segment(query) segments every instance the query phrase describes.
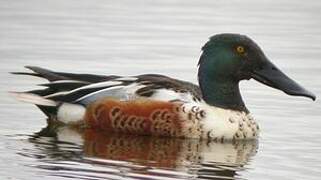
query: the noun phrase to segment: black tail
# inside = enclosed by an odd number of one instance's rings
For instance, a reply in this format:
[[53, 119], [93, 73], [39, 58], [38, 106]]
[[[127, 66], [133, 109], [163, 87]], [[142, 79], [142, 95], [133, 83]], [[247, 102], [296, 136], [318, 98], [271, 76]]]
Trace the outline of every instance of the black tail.
[[[33, 90], [21, 93], [19, 95], [28, 94], [33, 94], [45, 98], [50, 95], [56, 93], [67, 91], [87, 85], [95, 82], [99, 82], [106, 78], [105, 76], [93, 75], [80, 74], [76, 74], [57, 72], [42, 68], [33, 66], [26, 66], [26, 68], [32, 70], [32, 73], [26, 72], [12, 72], [12, 74], [19, 75], [26, 75], [38, 77], [46, 79], [51, 83], [43, 84], [39, 85], [47, 88]], [[50, 106], [35, 104], [46, 116], [50, 117], [58, 112], [56, 106]], [[35, 103], [32, 100], [28, 102]], [[70, 80], [68, 81], [61, 81], [63, 80]], [[23, 101], [28, 101], [27, 99]]]
[[[76, 74], [60, 72], [57, 72], [42, 68], [34, 66], [24, 66], [28, 69], [34, 71], [30, 73], [28, 72], [12, 72], [12, 74], [21, 75], [28, 75], [42, 78], [46, 79], [50, 82], [45, 84], [39, 84], [46, 88], [33, 90], [21, 93], [19, 99], [24, 101], [33, 103], [45, 114], [49, 117], [56, 114], [57, 110], [57, 106], [46, 105], [46, 99], [57, 102], [56, 104], [60, 104], [60, 101], [69, 102], [68, 98], [58, 99], [52, 98], [52, 95], [66, 92], [74, 90], [74, 89], [94, 83], [111, 80], [120, 77], [118, 76], [110, 76], [87, 74]], [[35, 94], [37, 96], [31, 96]], [[44, 104], [40, 104], [44, 102]]]

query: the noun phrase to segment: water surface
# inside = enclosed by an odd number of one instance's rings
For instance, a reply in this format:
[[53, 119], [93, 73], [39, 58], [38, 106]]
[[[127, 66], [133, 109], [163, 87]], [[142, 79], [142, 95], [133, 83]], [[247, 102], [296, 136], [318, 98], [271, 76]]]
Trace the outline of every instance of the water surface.
[[57, 0], [59, 1], [37, 0], [22, 1], [0, 0], [0, 63], [1, 90], [0, 115], [1, 119], [0, 138], [0, 179], [67, 179], [71, 178], [84, 179], [219, 179], [321, 179], [321, 144], [320, 101], [312, 102], [307, 99], [287, 96], [280, 92], [264, 86], [252, 80], [241, 83], [243, 96], [249, 109], [258, 120], [262, 130], [261, 136], [258, 141], [233, 144], [223, 144], [192, 140], [184, 140], [97, 134], [92, 132], [81, 133], [62, 128], [55, 132], [57, 137], [47, 137], [49, 133], [36, 133], [46, 126], [46, 119], [36, 107], [15, 101], [6, 92], [10, 90], [30, 90], [43, 81], [37, 78], [12, 76], [7, 72], [22, 71], [24, 65], [35, 65], [62, 71], [86, 73], [133, 75], [144, 73], [160, 73], [196, 83], [196, 67], [201, 47], [211, 35], [223, 32], [234, 32], [246, 34], [257, 41], [269, 58], [290, 76], [315, 93], [321, 95], [320, 71], [321, 43], [321, 2], [312, 0], [302, 2], [298, 0], [262, 1], [248, 0], [184, 1], [161, 0], [111, 1]]

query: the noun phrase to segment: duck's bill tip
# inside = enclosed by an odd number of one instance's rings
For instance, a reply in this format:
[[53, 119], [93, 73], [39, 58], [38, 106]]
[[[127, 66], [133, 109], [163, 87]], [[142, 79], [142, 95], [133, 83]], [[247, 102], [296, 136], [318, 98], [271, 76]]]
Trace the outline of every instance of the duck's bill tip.
[[309, 98], [314, 101], [316, 100], [316, 95], [306, 90], [305, 91], [307, 92], [302, 93], [290, 92], [286, 92], [284, 91], [286, 94], [294, 96], [300, 96], [304, 97]]
[[315, 100], [317, 99], [315, 95], [314, 95], [310, 97], [313, 101], [317, 101]]

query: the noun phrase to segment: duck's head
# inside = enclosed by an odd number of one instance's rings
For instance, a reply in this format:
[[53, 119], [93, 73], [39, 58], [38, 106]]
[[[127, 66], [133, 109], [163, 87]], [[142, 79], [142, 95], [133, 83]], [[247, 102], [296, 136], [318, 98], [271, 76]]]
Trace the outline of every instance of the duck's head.
[[219, 34], [211, 37], [209, 41], [202, 48], [203, 53], [202, 54], [199, 63], [199, 75], [200, 85], [202, 90], [206, 89], [210, 91], [206, 86], [211, 83], [216, 82], [211, 86], [218, 86], [224, 84], [230, 84], [237, 83], [242, 80], [254, 78], [256, 80], [266, 85], [280, 90], [290, 95], [308, 97], [315, 100], [315, 95], [304, 88], [286, 75], [269, 60], [257, 44], [252, 40], [246, 36], [238, 34]]

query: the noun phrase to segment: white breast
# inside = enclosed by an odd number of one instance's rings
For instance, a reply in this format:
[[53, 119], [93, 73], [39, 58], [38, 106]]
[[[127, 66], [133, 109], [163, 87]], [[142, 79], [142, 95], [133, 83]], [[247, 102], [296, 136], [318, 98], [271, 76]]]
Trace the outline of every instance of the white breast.
[[204, 133], [202, 134], [203, 138], [217, 139], [223, 141], [229, 139], [229, 140], [236, 139], [253, 139], [257, 137], [259, 132], [259, 129], [257, 124], [250, 114], [241, 111], [231, 110], [210, 106], [206, 103], [202, 103], [201, 107], [206, 113], [205, 117], [203, 118], [202, 122]]

